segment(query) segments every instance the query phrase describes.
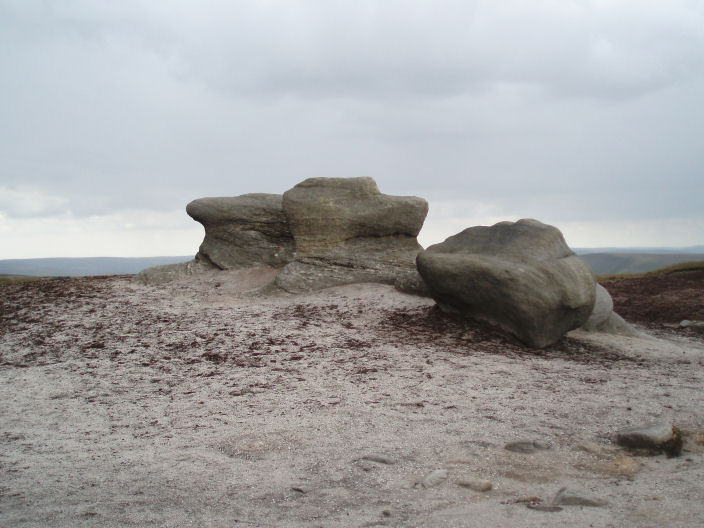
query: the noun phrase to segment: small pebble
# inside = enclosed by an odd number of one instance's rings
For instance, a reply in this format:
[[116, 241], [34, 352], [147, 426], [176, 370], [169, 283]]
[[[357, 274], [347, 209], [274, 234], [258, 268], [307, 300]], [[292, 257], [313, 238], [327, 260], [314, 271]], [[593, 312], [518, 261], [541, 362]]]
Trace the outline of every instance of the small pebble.
[[416, 487], [419, 486], [425, 488], [429, 488], [435, 486], [439, 484], [448, 478], [448, 471], [444, 469], [437, 469], [424, 476], [422, 480], [418, 482]]
[[608, 504], [605, 500], [596, 497], [584, 490], [572, 487], [562, 487], [557, 493], [553, 499], [551, 505], [558, 505], [599, 507]]
[[603, 449], [599, 445], [594, 442], [590, 441], [583, 441], [576, 446], [577, 449], [593, 455], [603, 455]]
[[493, 485], [490, 481], [482, 480], [459, 480], [456, 485], [466, 488], [479, 492], [484, 492], [488, 491], [492, 489]]
[[553, 505], [535, 504], [528, 503], [527, 506], [530, 509], [546, 512], [556, 512], [564, 510], [562, 507]]
[[545, 442], [541, 441], [518, 441], [514, 442], [508, 443], [504, 446], [506, 450], [518, 453], [525, 453], [523, 454], [533, 453], [539, 450], [545, 450], [550, 448], [550, 445]]
[[363, 456], [361, 459], [388, 465], [392, 465], [396, 463], [394, 459], [388, 456], [381, 454], [374, 453]]

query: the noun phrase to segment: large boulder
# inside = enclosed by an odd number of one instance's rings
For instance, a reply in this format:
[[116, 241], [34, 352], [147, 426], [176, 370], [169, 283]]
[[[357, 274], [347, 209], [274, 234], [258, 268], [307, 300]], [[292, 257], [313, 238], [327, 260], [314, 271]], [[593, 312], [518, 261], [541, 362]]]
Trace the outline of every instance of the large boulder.
[[220, 269], [243, 268], [263, 264], [279, 268], [293, 260], [295, 245], [286, 217], [283, 211], [281, 195], [257, 193], [231, 197], [201, 198], [188, 203], [186, 211], [189, 215], [205, 227], [205, 237], [199, 249], [199, 257], [212, 263]]
[[417, 261], [418, 269], [439, 306], [444, 310], [459, 312], [471, 318], [486, 321], [502, 329], [532, 347], [541, 348], [557, 342], [567, 331], [583, 326], [592, 312], [596, 297], [595, 279], [588, 265], [570, 250], [559, 230], [536, 220], [524, 219], [514, 223], [502, 222], [490, 227], [481, 226], [469, 228], [418, 254]]
[[427, 202], [421, 198], [383, 195], [372, 178], [311, 178], [298, 184], [283, 195], [283, 208], [296, 244], [296, 260], [285, 267], [277, 278], [276, 285], [290, 292], [305, 292], [343, 284], [370, 282], [394, 284], [398, 277], [414, 272], [416, 254], [422, 249], [416, 239], [428, 210]]
[[281, 271], [276, 278], [276, 286], [293, 293], [312, 291], [336, 285], [364, 282], [394, 284], [405, 292], [423, 294], [425, 286], [415, 267], [415, 255], [422, 249], [416, 239], [428, 210], [427, 202], [420, 198], [383, 195], [372, 178], [312, 178], [298, 184], [283, 195], [263, 194], [247, 194], [235, 197], [201, 198], [188, 203], [187, 213], [205, 227], [205, 237], [193, 262], [167, 268], [146, 270], [142, 278], [158, 282], [176, 279], [211, 269], [240, 269], [265, 265]]

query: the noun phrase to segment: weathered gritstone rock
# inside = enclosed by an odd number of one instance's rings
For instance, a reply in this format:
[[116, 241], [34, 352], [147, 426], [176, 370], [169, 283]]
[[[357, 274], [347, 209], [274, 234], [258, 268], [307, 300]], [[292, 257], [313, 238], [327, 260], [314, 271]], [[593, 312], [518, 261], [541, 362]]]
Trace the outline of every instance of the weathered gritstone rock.
[[419, 234], [428, 210], [427, 202], [423, 198], [382, 195], [372, 177], [356, 178], [310, 178], [298, 184], [283, 194], [283, 209], [296, 242], [296, 250], [299, 257], [317, 255], [336, 244], [353, 239], [385, 237], [407, 237], [413, 239]]
[[[393, 284], [401, 277], [407, 277], [415, 271], [415, 255], [422, 249], [416, 238], [427, 213], [427, 202], [421, 198], [388, 196], [380, 193], [373, 178], [312, 178], [298, 184], [283, 195], [283, 209], [289, 222], [296, 245], [296, 259], [282, 270], [276, 281], [277, 286], [292, 293], [308, 292], [338, 285], [366, 282]], [[409, 283], [411, 289], [420, 287]]]
[[231, 197], [201, 198], [188, 203], [187, 213], [205, 227], [205, 237], [199, 249], [199, 255], [222, 269], [240, 268], [265, 264], [275, 267], [281, 267], [293, 259], [295, 245], [286, 217], [282, 210], [282, 195], [257, 193]]
[[611, 296], [607, 290], [600, 284], [596, 284], [596, 297], [594, 307], [590, 316], [582, 328], [589, 331], [596, 331], [627, 336], [636, 336], [640, 333], [613, 311], [613, 301]]
[[177, 279], [196, 272], [212, 269], [239, 269], [266, 265], [281, 270], [276, 280], [276, 286], [291, 293], [311, 292], [333, 286], [366, 282], [396, 285], [402, 291], [422, 295], [429, 295], [415, 267], [415, 256], [422, 248], [416, 240], [428, 210], [427, 202], [421, 198], [392, 196], [381, 194], [372, 178], [312, 178], [299, 183], [283, 195], [263, 194], [247, 194], [235, 197], [201, 198], [188, 203], [187, 213], [205, 227], [206, 235], [192, 264], [162, 269], [147, 269], [144, 275], [155, 282]]
[[446, 311], [458, 312], [472, 318], [487, 321], [513, 335], [529, 346], [541, 348], [557, 342], [567, 331], [583, 326], [592, 312], [596, 294], [595, 279], [588, 265], [570, 250], [559, 230], [536, 220], [526, 219], [514, 223], [502, 222], [490, 227], [481, 226], [469, 228], [418, 254], [417, 261], [418, 269], [439, 306]]
[[291, 293], [302, 293], [339, 285], [368, 282], [394, 285], [399, 276], [413, 271], [415, 255], [422, 249], [414, 238], [404, 237], [387, 237], [371, 238], [354, 239], [342, 242], [313, 256], [298, 258], [283, 269], [276, 279], [277, 286]]

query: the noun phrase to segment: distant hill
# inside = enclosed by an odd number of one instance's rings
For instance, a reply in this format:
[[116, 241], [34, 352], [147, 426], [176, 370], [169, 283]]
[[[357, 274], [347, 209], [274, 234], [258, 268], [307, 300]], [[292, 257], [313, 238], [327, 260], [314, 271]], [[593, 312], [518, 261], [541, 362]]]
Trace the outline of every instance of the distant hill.
[[572, 248], [577, 254], [582, 255], [597, 253], [622, 254], [648, 254], [653, 255], [658, 254], [693, 254], [704, 255], [704, 245], [697, 245], [699, 246], [677, 247], [633, 247], [629, 248], [617, 247], [587, 248]]
[[704, 253], [632, 253], [589, 253], [580, 255], [582, 259], [586, 261], [597, 275], [608, 274], [620, 274], [641, 273], [655, 270], [678, 263], [694, 261], [704, 261]]
[[134, 274], [148, 267], [188, 261], [194, 257], [190, 256], [164, 256], [162, 257], [141, 257], [129, 258], [107, 257], [63, 258], [15, 259], [0, 260], [0, 275], [49, 276], [74, 276]]
[[[135, 274], [148, 267], [187, 261], [193, 258], [192, 256], [165, 256], [161, 257], [142, 257], [128, 258], [106, 257], [65, 258], [16, 259], [0, 260], [0, 275], [45, 276], [80, 276], [126, 274]], [[690, 261], [704, 261], [704, 246], [689, 247], [677, 252], [668, 248], [623, 248], [599, 249], [579, 248], [574, 250], [592, 267], [595, 274], [613, 274], [640, 273], [654, 270], [674, 264]]]

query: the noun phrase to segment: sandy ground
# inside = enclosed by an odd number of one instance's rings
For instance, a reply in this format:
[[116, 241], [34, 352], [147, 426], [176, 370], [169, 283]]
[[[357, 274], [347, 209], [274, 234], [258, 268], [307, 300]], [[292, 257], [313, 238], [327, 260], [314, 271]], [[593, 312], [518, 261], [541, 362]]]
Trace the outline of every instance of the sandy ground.
[[[256, 297], [244, 291], [268, 280], [267, 272], [219, 272], [176, 284], [145, 286], [125, 277], [50, 280], [3, 287], [0, 331], [0, 527], [59, 526], [324, 526], [490, 526], [699, 527], [704, 525], [704, 341], [690, 336], [626, 338], [576, 332], [551, 349], [534, 353], [493, 334], [488, 330], [442, 316], [429, 300], [403, 294], [383, 285], [351, 285], [304, 296], [278, 295]], [[610, 438], [619, 428], [665, 418], [686, 431], [686, 449], [681, 457], [640, 456], [615, 447]], [[560, 511], [531, 510], [527, 505], [546, 504], [566, 484], [609, 502], [603, 507], [566, 506]], [[516, 440], [542, 441], [551, 448], [517, 454], [503, 447]], [[457, 484], [468, 479], [488, 479], [494, 489], [480, 493]], [[445, 470], [447, 478], [427, 488], [416, 483], [437, 468]]]

